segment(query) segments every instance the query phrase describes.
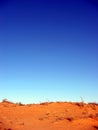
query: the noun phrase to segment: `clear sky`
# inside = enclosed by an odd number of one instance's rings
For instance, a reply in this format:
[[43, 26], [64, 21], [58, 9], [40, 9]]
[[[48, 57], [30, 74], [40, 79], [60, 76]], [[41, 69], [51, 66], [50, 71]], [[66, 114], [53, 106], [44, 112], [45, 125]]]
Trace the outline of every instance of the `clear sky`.
[[96, 0], [1, 0], [0, 3], [0, 101], [4, 98], [15, 102], [30, 103], [48, 101], [81, 101], [80, 96], [87, 102], [98, 102], [98, 1]]

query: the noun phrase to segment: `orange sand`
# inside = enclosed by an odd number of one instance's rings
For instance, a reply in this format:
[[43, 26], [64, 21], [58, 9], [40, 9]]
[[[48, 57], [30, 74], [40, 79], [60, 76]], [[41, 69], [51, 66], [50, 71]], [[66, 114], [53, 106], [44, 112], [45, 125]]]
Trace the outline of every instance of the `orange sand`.
[[12, 103], [13, 102], [4, 101], [0, 103], [0, 130], [98, 130], [98, 104], [94, 103], [84, 104], [86, 103], [64, 102], [56, 102], [36, 104], [29, 104], [25, 105]]

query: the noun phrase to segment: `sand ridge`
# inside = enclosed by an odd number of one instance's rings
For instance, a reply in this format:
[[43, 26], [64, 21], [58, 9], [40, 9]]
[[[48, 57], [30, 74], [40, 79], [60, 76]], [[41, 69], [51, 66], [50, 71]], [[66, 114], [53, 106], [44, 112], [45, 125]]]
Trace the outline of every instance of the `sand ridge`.
[[46, 102], [38, 104], [29, 104], [13, 103], [5, 100], [0, 103], [0, 130], [72, 130], [98, 130], [98, 104], [96, 103], [88, 103], [88, 104], [81, 102]]

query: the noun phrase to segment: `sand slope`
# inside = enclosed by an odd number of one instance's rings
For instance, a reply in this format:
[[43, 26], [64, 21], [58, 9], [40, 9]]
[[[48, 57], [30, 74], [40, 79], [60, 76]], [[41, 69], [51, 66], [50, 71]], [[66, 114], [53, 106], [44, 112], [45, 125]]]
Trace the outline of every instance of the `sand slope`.
[[4, 101], [0, 103], [0, 130], [98, 130], [98, 104], [93, 103], [87, 104], [81, 103], [63, 102], [56, 102], [36, 104], [31, 104], [23, 105], [19, 103], [20, 104], [15, 104], [11, 102], [5, 101]]

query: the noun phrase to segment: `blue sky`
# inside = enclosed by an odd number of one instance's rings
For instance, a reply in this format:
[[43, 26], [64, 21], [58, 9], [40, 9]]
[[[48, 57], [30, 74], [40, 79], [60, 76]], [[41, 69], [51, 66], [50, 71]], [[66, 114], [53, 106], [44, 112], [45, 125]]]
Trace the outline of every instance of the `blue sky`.
[[29, 0], [13, 0], [1, 0], [0, 3], [0, 101], [4, 98], [16, 102], [31, 103], [35, 102], [52, 101], [81, 101], [80, 96], [87, 102], [98, 102], [98, 50], [98, 12], [98, 4], [97, 0], [79, 0], [64, 0], [66, 1], [60, 0], [35, 0], [37, 1]]

